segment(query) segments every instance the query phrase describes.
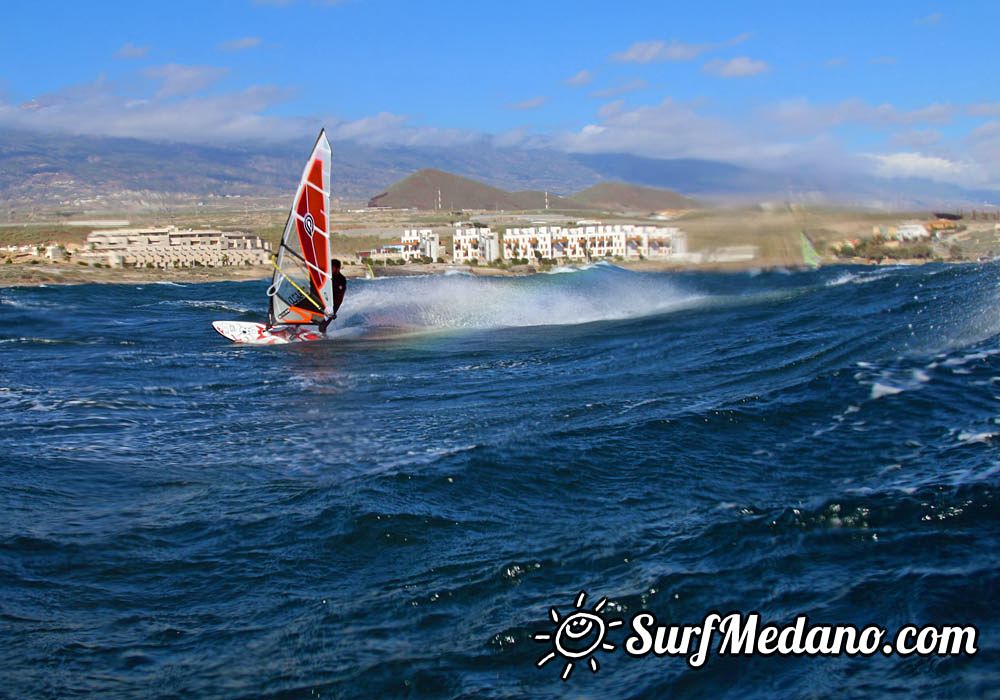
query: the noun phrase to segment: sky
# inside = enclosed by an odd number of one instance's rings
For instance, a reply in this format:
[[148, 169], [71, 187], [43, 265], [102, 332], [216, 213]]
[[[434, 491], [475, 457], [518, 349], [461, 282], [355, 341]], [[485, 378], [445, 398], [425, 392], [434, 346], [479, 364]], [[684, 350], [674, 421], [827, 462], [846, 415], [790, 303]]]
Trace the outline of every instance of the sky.
[[399, 0], [254, 0], [107, 2], [0, 2], [0, 126], [49, 132], [224, 143], [310, 138], [324, 125], [334, 138], [379, 145], [538, 147], [585, 153], [616, 152], [663, 158], [696, 157], [765, 167], [822, 168], [887, 176], [919, 176], [970, 187], [1000, 189], [1000, 82], [996, 78], [1000, 1], [905, 2], [592, 2], [588, 1], [406, 2]]

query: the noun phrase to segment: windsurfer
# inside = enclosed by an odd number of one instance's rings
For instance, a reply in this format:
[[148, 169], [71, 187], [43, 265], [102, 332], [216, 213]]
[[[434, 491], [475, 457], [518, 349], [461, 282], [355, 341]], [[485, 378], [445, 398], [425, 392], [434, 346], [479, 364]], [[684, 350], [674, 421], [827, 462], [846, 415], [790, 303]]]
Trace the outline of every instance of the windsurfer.
[[346, 279], [341, 272], [341, 261], [338, 259], [331, 259], [330, 263], [331, 277], [331, 283], [333, 295], [333, 311], [332, 315], [324, 319], [319, 325], [320, 332], [325, 333], [328, 326], [331, 321], [337, 318], [337, 313], [343, 302], [347, 289]]

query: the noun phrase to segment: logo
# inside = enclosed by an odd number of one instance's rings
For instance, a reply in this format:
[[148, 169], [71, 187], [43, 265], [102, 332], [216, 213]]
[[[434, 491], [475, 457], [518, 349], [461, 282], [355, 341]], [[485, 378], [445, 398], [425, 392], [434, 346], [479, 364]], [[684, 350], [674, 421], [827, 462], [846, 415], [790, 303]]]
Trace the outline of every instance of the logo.
[[551, 644], [551, 649], [539, 658], [536, 665], [540, 668], [558, 657], [566, 661], [561, 677], [564, 682], [569, 678], [576, 662], [586, 662], [595, 674], [601, 667], [593, 655], [602, 650], [608, 652], [614, 651], [615, 645], [605, 640], [609, 629], [624, 624], [620, 619], [605, 621], [600, 613], [608, 601], [604, 596], [589, 610], [584, 608], [587, 596], [586, 591], [581, 591], [575, 601], [576, 611], [563, 618], [555, 607], [550, 609], [550, 618], [556, 626], [552, 632], [537, 633], [532, 636], [535, 641]]
[[[631, 658], [683, 659], [690, 669], [700, 669], [713, 656], [743, 658], [753, 656], [823, 657], [934, 656], [972, 656], [978, 652], [977, 639], [979, 632], [975, 625], [905, 625], [893, 636], [883, 627], [873, 623], [863, 627], [842, 623], [813, 623], [806, 614], [798, 614], [792, 622], [777, 623], [764, 621], [759, 612], [709, 612], [696, 624], [660, 623], [652, 612], [640, 609], [629, 621], [630, 632], [623, 641], [622, 650]], [[533, 640], [549, 644], [549, 649], [535, 662], [538, 669], [558, 658], [565, 662], [561, 675], [562, 682], [568, 680], [577, 662], [586, 663], [594, 674], [601, 668], [596, 658], [598, 652], [613, 652], [617, 647], [606, 639], [609, 631], [624, 624], [622, 619], [606, 620], [601, 613], [608, 600], [604, 596], [591, 608], [585, 608], [587, 594], [582, 590], [575, 600], [575, 610], [563, 618], [555, 607], [548, 613], [555, 627], [550, 631], [532, 634]]]
[[311, 214], [307, 213], [303, 220], [303, 225], [305, 232], [308, 236], [312, 237], [315, 229], [315, 223], [313, 218]]

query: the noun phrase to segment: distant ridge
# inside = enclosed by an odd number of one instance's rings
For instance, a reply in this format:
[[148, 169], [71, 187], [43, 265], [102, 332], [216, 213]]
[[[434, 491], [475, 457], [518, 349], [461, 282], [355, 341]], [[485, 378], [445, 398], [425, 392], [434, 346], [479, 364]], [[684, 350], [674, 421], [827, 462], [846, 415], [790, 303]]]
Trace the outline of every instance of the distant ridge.
[[[836, 173], [813, 167], [767, 170], [698, 159], [657, 159], [625, 154], [578, 154], [546, 149], [498, 148], [485, 141], [448, 146], [377, 146], [341, 140], [333, 143], [335, 168], [333, 195], [343, 204], [360, 203], [421, 168], [434, 167], [442, 174], [459, 173], [478, 185], [484, 182], [508, 196], [479, 202], [485, 208], [544, 208], [544, 189], [550, 192], [550, 207], [586, 207], [584, 200], [571, 204], [551, 194], [578, 192], [597, 183], [621, 181], [640, 186], [667, 189], [713, 203], [810, 202], [899, 211], [926, 209], [944, 213], [1000, 203], [1000, 190], [970, 189], [921, 178], [886, 179], [861, 173]], [[0, 128], [0, 217], [16, 220], [37, 207], [62, 213], [156, 211], [229, 197], [267, 197], [283, 203], [300, 176], [303, 143], [311, 144], [311, 136], [286, 142], [254, 141], [211, 145], [80, 135], [57, 134]], [[626, 211], [661, 209], [615, 200]], [[456, 196], [449, 202], [442, 186], [442, 206], [460, 207], [462, 198]], [[436, 206], [436, 186], [432, 198], [404, 206]]]
[[[546, 193], [541, 191], [510, 192], [470, 179], [435, 169], [422, 169], [397, 182], [368, 202], [370, 207], [433, 209], [458, 210], [462, 209], [539, 210], [546, 208]], [[652, 212], [667, 209], [690, 208], [696, 205], [693, 201], [670, 190], [631, 185], [619, 182], [609, 182], [596, 185], [568, 197], [547, 193], [548, 208], [556, 210], [591, 210]]]

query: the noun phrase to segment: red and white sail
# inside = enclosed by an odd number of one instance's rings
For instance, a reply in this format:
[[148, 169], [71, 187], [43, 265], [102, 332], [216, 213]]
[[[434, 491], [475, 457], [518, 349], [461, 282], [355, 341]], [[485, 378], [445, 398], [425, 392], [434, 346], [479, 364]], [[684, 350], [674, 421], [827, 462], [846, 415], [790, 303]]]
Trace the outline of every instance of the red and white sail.
[[333, 312], [333, 299], [330, 264], [330, 225], [331, 149], [323, 129], [319, 136], [301, 177], [283, 234], [273, 262], [275, 268], [268, 294], [270, 299], [268, 325], [297, 324], [317, 324]]

